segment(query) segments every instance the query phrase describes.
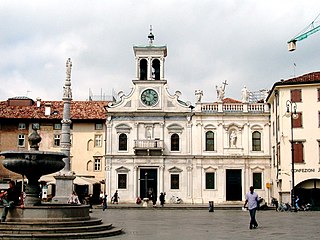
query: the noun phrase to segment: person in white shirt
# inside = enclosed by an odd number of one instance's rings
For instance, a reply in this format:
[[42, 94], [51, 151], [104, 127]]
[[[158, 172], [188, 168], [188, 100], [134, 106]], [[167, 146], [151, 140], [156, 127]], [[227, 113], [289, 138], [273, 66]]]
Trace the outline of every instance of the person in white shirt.
[[259, 227], [255, 217], [256, 215], [256, 211], [258, 207], [258, 195], [255, 191], [254, 193], [254, 187], [252, 186], [251, 185], [250, 190], [246, 195], [246, 199], [244, 205], [245, 208], [248, 203], [248, 208], [250, 215], [250, 223], [249, 228], [251, 229]]
[[78, 197], [75, 191], [73, 191], [72, 194], [68, 200], [68, 203], [73, 205], [77, 205], [80, 204], [79, 198]]

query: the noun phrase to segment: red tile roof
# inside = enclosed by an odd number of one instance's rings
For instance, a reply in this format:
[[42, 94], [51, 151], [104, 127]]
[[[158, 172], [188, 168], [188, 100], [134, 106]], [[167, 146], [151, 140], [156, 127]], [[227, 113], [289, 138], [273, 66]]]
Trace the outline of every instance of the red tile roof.
[[291, 84], [308, 83], [319, 83], [320, 81], [320, 72], [314, 72], [310, 73], [300, 76], [286, 80], [281, 80], [283, 81], [278, 82], [280, 86], [281, 85]]
[[[9, 106], [8, 101], [0, 101], [0, 119], [14, 119], [12, 118], [21, 119], [63, 119], [63, 101], [41, 101], [40, 107], [37, 107], [36, 101], [30, 106]], [[71, 101], [71, 111], [70, 115], [72, 120], [89, 120], [106, 119], [106, 111], [104, 107], [109, 103], [106, 101]], [[45, 104], [51, 104], [51, 114], [48, 116], [45, 115]]]
[[243, 103], [240, 101], [235, 99], [229, 98], [224, 98], [223, 101], [223, 103]]
[[277, 86], [295, 85], [302, 84], [311, 84], [320, 83], [320, 72], [311, 72], [313, 73], [308, 73], [301, 76], [295, 77], [290, 79], [284, 80], [279, 81], [275, 83], [274, 84], [268, 95], [266, 99], [266, 102], [268, 102], [274, 91]]
[[[224, 98], [222, 102], [225, 103], [243, 103], [241, 101], [231, 98]], [[216, 103], [217, 103], [217, 101], [213, 102]]]

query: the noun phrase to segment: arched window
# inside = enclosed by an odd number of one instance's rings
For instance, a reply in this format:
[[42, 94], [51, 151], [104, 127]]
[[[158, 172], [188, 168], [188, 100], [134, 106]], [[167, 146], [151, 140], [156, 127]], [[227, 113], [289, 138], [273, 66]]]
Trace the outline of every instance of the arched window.
[[142, 59], [140, 62], [140, 80], [147, 80], [147, 78], [148, 70], [147, 72], [148, 67], [148, 63], [146, 59]]
[[179, 135], [175, 133], [173, 135], [172, 133], [171, 140], [171, 151], [179, 151]]
[[156, 80], [160, 80], [160, 63], [159, 59], [154, 59], [152, 62], [152, 78]]
[[127, 151], [127, 135], [123, 133], [122, 132], [119, 136], [119, 151]]
[[208, 131], [207, 133], [206, 131], [206, 149], [204, 150], [209, 151], [214, 151], [214, 133], [212, 131]]
[[252, 151], [261, 151], [261, 133], [257, 131], [254, 131], [252, 134]]

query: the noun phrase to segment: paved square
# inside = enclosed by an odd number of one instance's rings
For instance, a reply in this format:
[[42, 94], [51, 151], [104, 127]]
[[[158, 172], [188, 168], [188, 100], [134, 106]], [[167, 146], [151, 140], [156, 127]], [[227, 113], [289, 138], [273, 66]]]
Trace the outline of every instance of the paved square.
[[320, 211], [297, 212], [257, 211], [257, 220], [259, 224], [259, 229], [249, 230], [249, 213], [239, 210], [217, 210], [210, 212], [204, 209], [179, 209], [175, 210], [169, 209], [109, 209], [103, 212], [101, 209], [93, 209], [92, 217], [101, 217], [107, 223], [113, 223], [114, 226], [123, 228], [125, 232], [123, 235], [112, 237], [112, 239], [120, 239], [125, 240], [129, 239], [152, 240], [180, 239], [195, 240], [199, 239], [203, 240], [222, 239], [315, 239], [320, 239], [320, 228], [319, 224], [320, 216]]

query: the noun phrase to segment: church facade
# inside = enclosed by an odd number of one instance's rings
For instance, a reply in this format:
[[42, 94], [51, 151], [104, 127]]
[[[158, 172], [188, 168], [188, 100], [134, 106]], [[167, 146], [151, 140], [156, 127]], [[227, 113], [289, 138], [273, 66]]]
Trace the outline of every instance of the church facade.
[[246, 89], [242, 90], [243, 96], [240, 101], [224, 98], [225, 87], [217, 88], [218, 98], [216, 102], [207, 103], [201, 102], [203, 93], [200, 89], [195, 91], [196, 103], [193, 105], [180, 99], [181, 92], [170, 93], [165, 76], [165, 59], [167, 55], [167, 47], [153, 45], [153, 35], [149, 34], [150, 42], [146, 45], [133, 47], [136, 61], [136, 74], [131, 92], [127, 94], [119, 93], [119, 101], [109, 104], [107, 108], [105, 169], [106, 179], [106, 192], [110, 197], [117, 189], [122, 202], [135, 202], [137, 197], [143, 198], [152, 196], [158, 200], [161, 192], [166, 193], [166, 202], [177, 197], [186, 203], [206, 203], [211, 200], [216, 203], [235, 202], [243, 201], [246, 192], [252, 184], [260, 196], [266, 199], [270, 199], [270, 138], [269, 109], [267, 103], [249, 103]]

